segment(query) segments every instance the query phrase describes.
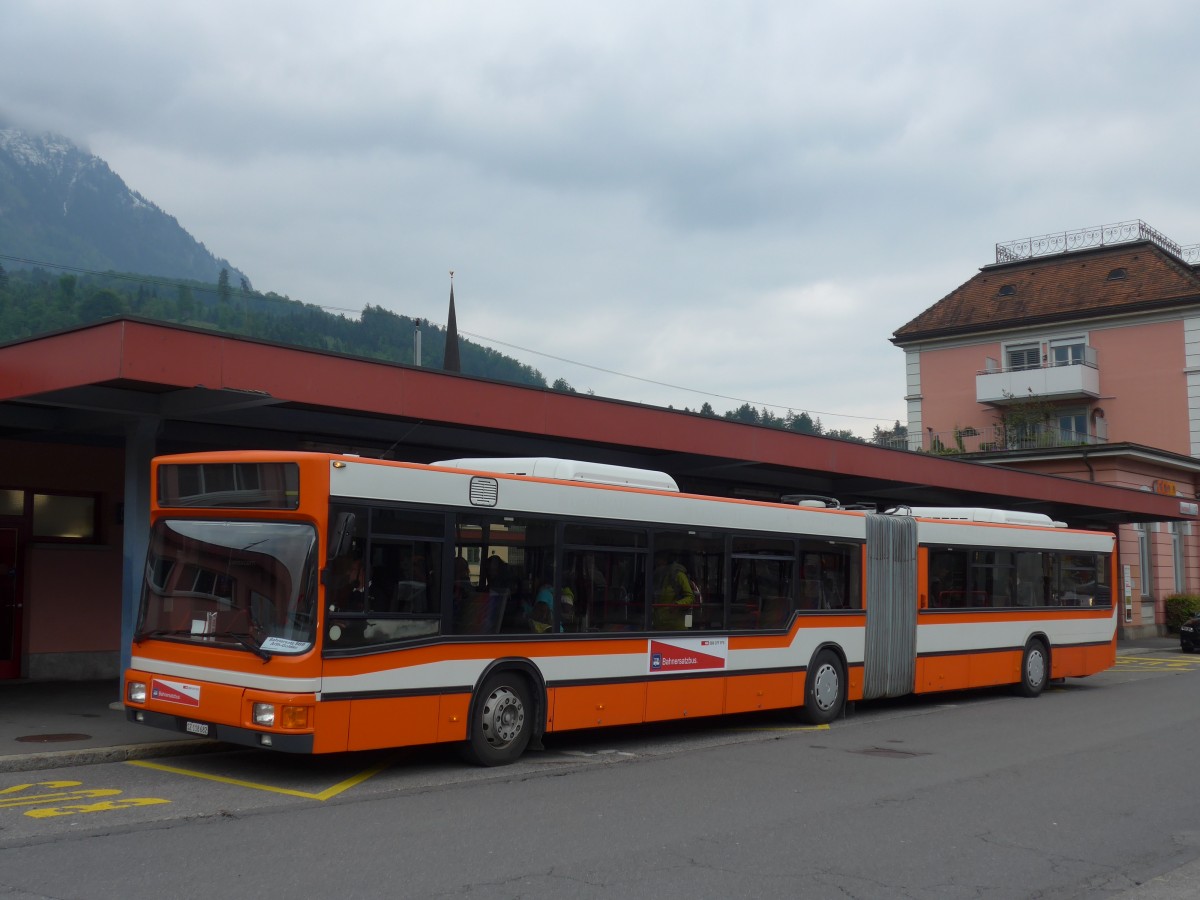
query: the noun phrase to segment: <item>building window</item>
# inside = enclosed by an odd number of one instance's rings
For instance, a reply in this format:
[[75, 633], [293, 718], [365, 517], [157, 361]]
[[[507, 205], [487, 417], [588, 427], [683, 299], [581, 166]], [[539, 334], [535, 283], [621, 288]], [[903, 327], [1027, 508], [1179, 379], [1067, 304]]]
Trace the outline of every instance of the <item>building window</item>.
[[1006, 352], [1008, 367], [1012, 372], [1040, 368], [1040, 344], [1029, 344], [1015, 345], [1008, 348]]
[[1051, 361], [1053, 366], [1082, 365], [1086, 360], [1086, 340], [1082, 337], [1072, 337], [1052, 341], [1050, 345]]
[[1134, 526], [1137, 531], [1138, 537], [1140, 576], [1140, 587], [1142, 599], [1150, 599], [1153, 595], [1153, 590], [1151, 540], [1151, 530], [1148, 523], [1139, 523]]
[[48, 540], [90, 543], [96, 540], [96, 498], [92, 496], [34, 493], [33, 498], [32, 537], [37, 540]]
[[1088, 430], [1088, 417], [1086, 411], [1080, 410], [1061, 411], [1057, 416], [1057, 426], [1059, 434], [1060, 443], [1067, 445], [1087, 442], [1089, 437]]

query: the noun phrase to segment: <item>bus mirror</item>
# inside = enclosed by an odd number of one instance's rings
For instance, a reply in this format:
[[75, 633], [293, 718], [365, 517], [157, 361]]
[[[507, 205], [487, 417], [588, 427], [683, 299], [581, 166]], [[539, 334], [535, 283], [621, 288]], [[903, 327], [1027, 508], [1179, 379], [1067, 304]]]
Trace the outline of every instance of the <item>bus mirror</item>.
[[350, 555], [356, 530], [356, 517], [354, 513], [342, 512], [337, 515], [331, 534], [329, 557], [334, 559]]

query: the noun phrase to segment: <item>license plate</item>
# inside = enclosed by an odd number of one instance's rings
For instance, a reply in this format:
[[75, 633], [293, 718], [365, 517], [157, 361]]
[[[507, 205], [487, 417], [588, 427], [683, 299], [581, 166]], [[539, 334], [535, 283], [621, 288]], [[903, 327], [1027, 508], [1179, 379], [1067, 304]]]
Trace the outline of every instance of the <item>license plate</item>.
[[190, 733], [206, 736], [209, 734], [209, 725], [206, 723], [201, 723], [188, 721], [185, 726], [185, 730]]

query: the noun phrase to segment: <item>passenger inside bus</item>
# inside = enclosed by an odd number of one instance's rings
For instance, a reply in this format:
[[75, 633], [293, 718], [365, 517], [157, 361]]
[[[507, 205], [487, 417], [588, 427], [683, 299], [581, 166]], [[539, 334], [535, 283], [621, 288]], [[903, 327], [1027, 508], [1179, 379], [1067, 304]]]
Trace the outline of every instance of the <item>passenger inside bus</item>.
[[508, 567], [498, 555], [492, 554], [487, 559], [481, 573], [480, 582], [477, 590], [471, 590], [468, 578], [466, 596], [456, 603], [455, 616], [456, 632], [462, 634], [477, 634], [498, 633], [503, 622], [505, 610], [511, 590], [511, 580]]
[[607, 598], [607, 579], [597, 565], [596, 554], [589, 553], [569, 553], [565, 555], [567, 570], [566, 583], [574, 599], [573, 608], [568, 612], [564, 609], [563, 616], [565, 631], [587, 631], [593, 616], [603, 617], [603, 611]]
[[680, 630], [691, 626], [692, 609], [696, 601], [695, 591], [686, 569], [680, 560], [680, 553], [665, 552], [657, 555], [658, 563], [655, 568], [653, 581], [654, 591], [654, 628], [662, 630]]
[[[554, 570], [552, 566], [544, 569], [539, 580], [539, 585], [528, 616], [529, 629], [536, 633], [544, 633], [556, 630], [562, 632], [568, 623], [573, 624], [575, 619], [575, 594], [571, 587], [565, 585], [556, 597], [554, 586]], [[557, 630], [554, 626], [556, 613], [559, 618]]]

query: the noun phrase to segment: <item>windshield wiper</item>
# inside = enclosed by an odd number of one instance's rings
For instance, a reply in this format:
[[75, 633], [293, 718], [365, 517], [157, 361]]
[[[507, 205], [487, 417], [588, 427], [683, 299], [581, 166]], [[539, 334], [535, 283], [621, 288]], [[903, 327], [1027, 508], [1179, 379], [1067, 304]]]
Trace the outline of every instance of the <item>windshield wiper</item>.
[[135, 644], [139, 644], [148, 638], [164, 636], [213, 637], [232, 639], [241, 646], [249, 650], [266, 662], [272, 658], [272, 654], [253, 642], [249, 634], [228, 631], [197, 633], [189, 629], [160, 629], [135, 633], [133, 640]]
[[237, 633], [230, 631], [221, 631], [210, 633], [214, 637], [225, 637], [234, 639], [240, 645], [254, 653], [266, 662], [272, 658], [272, 654], [264, 649], [259, 645], [253, 642], [249, 634], [241, 633]]

